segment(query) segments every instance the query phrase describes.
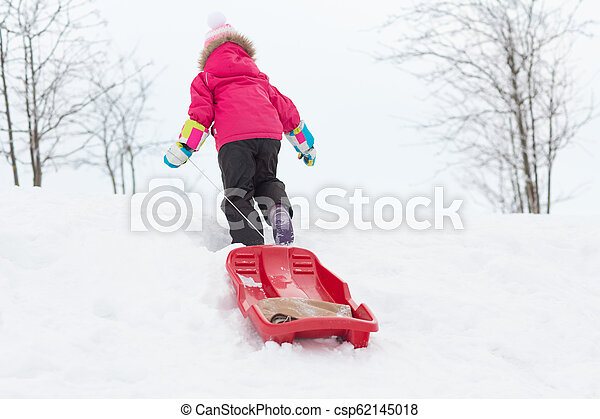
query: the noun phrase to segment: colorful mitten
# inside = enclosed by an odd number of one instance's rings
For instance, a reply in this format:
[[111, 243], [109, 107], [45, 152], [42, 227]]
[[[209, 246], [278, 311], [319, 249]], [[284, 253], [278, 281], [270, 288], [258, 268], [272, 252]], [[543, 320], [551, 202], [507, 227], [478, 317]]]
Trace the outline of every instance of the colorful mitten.
[[164, 161], [166, 165], [172, 168], [177, 168], [186, 162], [191, 157], [192, 153], [196, 151], [202, 146], [209, 134], [209, 130], [196, 121], [190, 119], [185, 122], [179, 137], [179, 141], [172, 145], [164, 157]]
[[185, 144], [180, 142], [177, 142], [171, 146], [167, 152], [164, 157], [164, 163], [168, 166], [172, 168], [177, 168], [186, 162], [191, 156], [194, 150]]
[[316, 151], [314, 148], [314, 138], [303, 121], [301, 121], [298, 127], [292, 131], [285, 133], [285, 135], [288, 140], [294, 147], [299, 154], [299, 159], [303, 158], [306, 165], [313, 166], [316, 158]]
[[304, 162], [307, 166], [313, 166], [316, 159], [316, 151], [314, 147], [311, 147], [307, 152], [303, 153], [299, 153], [298, 159], [299, 159], [303, 158]]

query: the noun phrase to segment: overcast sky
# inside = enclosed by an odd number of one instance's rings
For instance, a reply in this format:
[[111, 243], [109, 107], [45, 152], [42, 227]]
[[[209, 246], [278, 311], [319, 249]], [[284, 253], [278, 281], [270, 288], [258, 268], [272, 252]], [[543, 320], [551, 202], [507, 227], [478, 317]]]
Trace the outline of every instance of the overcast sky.
[[[383, 51], [388, 35], [375, 30], [390, 14], [401, 12], [402, 1], [249, 1], [194, 1], [150, 2], [138, 0], [105, 0], [96, 3], [105, 17], [116, 49], [127, 51], [136, 46], [140, 61], [152, 59], [161, 72], [153, 89], [149, 104], [155, 120], [142, 135], [175, 140], [187, 116], [190, 83], [197, 73], [197, 61], [207, 29], [205, 16], [218, 9], [226, 15], [230, 24], [253, 40], [257, 49], [257, 63], [279, 89], [294, 101], [315, 137], [319, 155], [316, 165], [310, 168], [296, 160], [296, 154], [286, 142], [281, 146], [279, 176], [288, 186], [288, 193], [308, 195], [323, 186], [363, 187], [368, 195], [393, 194], [402, 198], [418, 195], [431, 195], [434, 185], [446, 186], [450, 196], [465, 199], [468, 212], [486, 212], [487, 208], [478, 206], [455, 172], [443, 170], [450, 158], [430, 143], [428, 133], [407, 129], [402, 119], [420, 119], [434, 108], [425, 86], [414, 78], [386, 63], [375, 63], [370, 53]], [[557, 193], [567, 193], [572, 185], [582, 188], [577, 198], [556, 205], [554, 213], [563, 214], [588, 214], [600, 212], [600, 140], [600, 120], [596, 120], [582, 132], [580, 142], [559, 155], [553, 180]], [[75, 172], [70, 170], [55, 174], [48, 171], [44, 179], [47, 189], [111, 193], [110, 181], [88, 167]], [[190, 164], [176, 171], [162, 166], [162, 155], [147, 156], [139, 170], [142, 188], [153, 177], [180, 177], [185, 179], [187, 188], [200, 192], [209, 192], [213, 186], [200, 178]], [[600, 68], [598, 40], [581, 43], [576, 52], [589, 77]], [[213, 140], [210, 140], [193, 158], [215, 182], [220, 179]], [[588, 0], [582, 15], [600, 20], [600, 2]], [[11, 175], [5, 163], [0, 166], [1, 185], [10, 185]], [[600, 81], [597, 76], [590, 87], [600, 95]]]

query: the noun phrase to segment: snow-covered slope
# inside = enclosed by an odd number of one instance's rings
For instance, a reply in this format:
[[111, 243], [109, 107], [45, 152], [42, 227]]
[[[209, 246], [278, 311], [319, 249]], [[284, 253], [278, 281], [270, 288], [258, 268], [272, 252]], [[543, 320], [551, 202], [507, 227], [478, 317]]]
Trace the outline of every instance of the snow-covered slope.
[[377, 397], [600, 397], [600, 222], [593, 218], [501, 216], [478, 220], [465, 219], [465, 231], [453, 232], [359, 232], [348, 228], [340, 232], [300, 231], [297, 245], [313, 250], [323, 263], [349, 283], [355, 301], [368, 303], [380, 321], [380, 332], [373, 334], [369, 348], [358, 350], [331, 340], [297, 342], [291, 345], [264, 344], [238, 310], [224, 265], [229, 249], [226, 232], [205, 222], [204, 233], [130, 233], [129, 228], [129, 199], [124, 197], [81, 198], [61, 196], [36, 189], [3, 190], [0, 208], [0, 397]]

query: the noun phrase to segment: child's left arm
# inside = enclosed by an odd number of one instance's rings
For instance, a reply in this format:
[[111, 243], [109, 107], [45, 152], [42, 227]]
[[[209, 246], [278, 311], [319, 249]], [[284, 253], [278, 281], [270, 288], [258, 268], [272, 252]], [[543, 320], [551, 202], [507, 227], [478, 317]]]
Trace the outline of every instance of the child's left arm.
[[303, 120], [301, 120], [298, 112], [295, 106], [291, 100], [279, 92], [274, 86], [270, 85], [270, 101], [276, 109], [279, 115], [284, 131], [285, 136], [299, 154], [299, 159], [303, 159], [306, 166], [313, 166], [316, 158], [316, 150], [314, 146], [314, 138]]
[[172, 168], [176, 168], [187, 162], [191, 155], [202, 146], [209, 134], [209, 128], [214, 120], [213, 97], [203, 78], [204, 73], [200, 73], [193, 81], [190, 89], [191, 95], [191, 104], [189, 108], [188, 114], [190, 118], [185, 123], [179, 136], [179, 141], [172, 145], [165, 155], [164, 160], [165, 164]]

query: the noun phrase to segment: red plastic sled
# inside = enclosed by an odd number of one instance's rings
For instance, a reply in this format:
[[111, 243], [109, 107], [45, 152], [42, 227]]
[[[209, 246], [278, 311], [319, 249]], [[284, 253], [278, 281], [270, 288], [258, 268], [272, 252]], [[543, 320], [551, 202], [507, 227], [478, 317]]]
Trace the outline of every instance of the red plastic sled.
[[[357, 305], [352, 299], [347, 284], [323, 266], [312, 252], [302, 248], [278, 246], [253, 246], [234, 249], [229, 254], [227, 260], [227, 268], [238, 297], [238, 305], [244, 317], [248, 317], [260, 336], [265, 341], [286, 342], [291, 343], [294, 338], [318, 338], [338, 336], [352, 343], [355, 348], [367, 347], [370, 333], [378, 331], [378, 324], [373, 314], [365, 304]], [[258, 308], [256, 302], [262, 299], [276, 297], [298, 297], [349, 305], [352, 311], [352, 317], [315, 317], [298, 319], [290, 322], [276, 324], [269, 321]]]

